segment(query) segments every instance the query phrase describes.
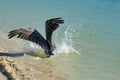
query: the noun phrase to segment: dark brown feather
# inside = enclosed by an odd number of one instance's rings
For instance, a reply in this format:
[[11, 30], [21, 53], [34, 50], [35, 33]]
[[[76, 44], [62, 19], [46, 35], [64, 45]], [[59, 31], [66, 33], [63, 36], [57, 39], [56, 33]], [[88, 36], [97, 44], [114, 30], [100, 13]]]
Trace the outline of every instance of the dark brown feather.
[[51, 19], [46, 21], [46, 28], [45, 26], [46, 32], [46, 39], [52, 46], [52, 34], [59, 26], [59, 24], [63, 24], [64, 22], [65, 21], [60, 18], [53, 18]]
[[34, 42], [39, 45], [45, 50], [47, 50], [49, 45], [50, 48], [50, 46], [46, 40], [45, 40], [43, 36], [42, 38], [42, 36], [37, 30], [30, 28], [26, 29], [20, 28], [21, 29], [17, 29], [9, 32], [9, 36], [8, 34], [9, 39], [15, 36], [17, 36], [17, 38], [19, 38], [31, 41], [32, 42]]

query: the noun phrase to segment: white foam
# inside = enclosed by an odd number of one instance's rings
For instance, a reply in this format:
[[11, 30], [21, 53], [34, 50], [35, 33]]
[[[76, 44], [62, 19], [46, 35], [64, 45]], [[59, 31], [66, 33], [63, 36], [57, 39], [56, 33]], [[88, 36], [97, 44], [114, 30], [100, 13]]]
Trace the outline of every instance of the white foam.
[[56, 46], [57, 47], [55, 51], [54, 52], [55, 54], [68, 53], [75, 53], [80, 54], [80, 52], [76, 50], [73, 46], [73, 42], [72, 38], [73, 36], [72, 35], [75, 31], [72, 27], [71, 25], [67, 27], [64, 33], [64, 38], [63, 38], [61, 43], [57, 43]]
[[30, 42], [25, 42], [24, 45], [25, 45], [24, 50], [26, 53], [33, 52], [33, 54], [36, 50], [39, 51], [37, 50], [43, 51], [43, 49], [38, 45], [34, 43]]
[[57, 45], [57, 47], [55, 51], [54, 52], [55, 54], [68, 53], [75, 53], [80, 54], [79, 51], [78, 51], [72, 47], [72, 46], [67, 44], [67, 43], [63, 41], [60, 45]]

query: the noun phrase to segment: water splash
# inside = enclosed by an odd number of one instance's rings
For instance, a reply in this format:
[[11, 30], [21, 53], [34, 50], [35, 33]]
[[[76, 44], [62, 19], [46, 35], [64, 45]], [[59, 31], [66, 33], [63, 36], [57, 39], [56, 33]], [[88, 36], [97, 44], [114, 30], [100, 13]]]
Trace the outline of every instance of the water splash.
[[[75, 53], [80, 54], [79, 51], [78, 51], [75, 49], [73, 43], [74, 45], [73, 40], [73, 35], [74, 33], [75, 35], [76, 31], [73, 27], [74, 26], [69, 25], [71, 26], [68, 26], [64, 32], [64, 36], [61, 40], [61, 42], [57, 43], [56, 44], [56, 51], [55, 49], [53, 53], [56, 54], [69, 53]], [[39, 46], [34, 43], [29, 42], [24, 44], [25, 46], [25, 51], [35, 52], [38, 51], [43, 51], [43, 49]], [[56, 34], [55, 38], [56, 38], [59, 36]]]
[[[43, 49], [40, 46], [34, 43], [31, 42], [26, 42], [26, 43], [24, 43], [25, 46], [24, 46], [24, 50], [26, 53], [29, 53], [29, 54], [31, 53], [32, 54], [35, 53], [36, 51], [43, 51]], [[29, 53], [29, 52], [31, 52]]]
[[76, 31], [75, 32], [75, 28], [74, 30], [73, 27], [71, 25], [67, 27], [64, 33], [64, 38], [63, 38], [61, 43], [56, 45], [57, 47], [55, 51], [54, 52], [55, 54], [68, 53], [75, 53], [80, 54], [79, 51], [78, 51], [72, 46], [74, 46], [73, 43], [73, 39], [72, 41], [73, 35]]

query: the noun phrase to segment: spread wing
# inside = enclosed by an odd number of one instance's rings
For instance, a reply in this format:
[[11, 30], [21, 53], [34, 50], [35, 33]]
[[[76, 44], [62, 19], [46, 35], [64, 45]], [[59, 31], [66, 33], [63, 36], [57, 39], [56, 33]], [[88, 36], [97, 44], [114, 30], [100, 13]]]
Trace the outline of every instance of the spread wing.
[[46, 33], [46, 39], [52, 46], [52, 38], [51, 40], [52, 36], [53, 31], [55, 31], [59, 26], [59, 24], [63, 24], [64, 22], [65, 21], [60, 18], [53, 18], [48, 20], [47, 20], [45, 24], [47, 26], [45, 27]]
[[47, 50], [50, 45], [49, 44], [44, 38], [37, 30], [31, 28], [25, 29], [21, 28], [19, 29], [13, 30], [9, 32], [9, 36], [8, 34], [9, 39], [17, 35], [17, 39], [18, 38], [24, 39], [29, 41], [34, 42], [37, 44], [38, 44], [45, 50]]

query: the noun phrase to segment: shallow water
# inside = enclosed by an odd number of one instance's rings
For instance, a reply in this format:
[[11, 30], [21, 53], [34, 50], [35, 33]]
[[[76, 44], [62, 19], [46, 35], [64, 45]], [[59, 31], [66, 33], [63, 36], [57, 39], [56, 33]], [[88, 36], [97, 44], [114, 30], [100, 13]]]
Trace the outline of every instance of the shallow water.
[[[65, 20], [65, 24], [61, 25], [59, 29], [55, 31], [55, 33], [53, 36], [54, 41], [57, 46], [57, 50], [54, 52], [56, 56], [51, 57], [51, 60], [55, 63], [53, 63], [56, 67], [56, 73], [63, 72], [61, 73], [66, 74], [69, 76], [70, 80], [119, 80], [120, 68], [120, 57], [119, 59], [120, 53], [119, 55], [120, 49], [119, 51], [120, 45], [120, 30], [119, 32], [120, 27], [118, 26], [120, 26], [119, 22], [120, 18], [119, 13], [120, 15], [120, 1], [118, 0], [106, 0], [108, 1], [102, 0], [85, 0], [87, 1], [81, 0], [70, 0], [69, 2], [66, 0], [57, 1], [59, 0], [46, 1], [38, 0], [31, 1], [33, 0], [29, 0], [23, 1], [25, 0], [18, 1], [14, 0], [10, 1], [2, 0], [0, 3], [0, 36], [1, 37], [0, 41], [0, 45], [10, 52], [19, 52], [39, 49], [39, 47], [25, 41], [17, 39], [8, 40], [7, 35], [10, 30], [15, 29], [21, 27], [26, 27], [24, 28], [32, 27], [36, 28], [43, 36], [45, 35], [44, 30], [44, 22], [48, 19], [54, 17], [61, 17]], [[12, 47], [10, 46], [8, 45], [12, 45]]]

